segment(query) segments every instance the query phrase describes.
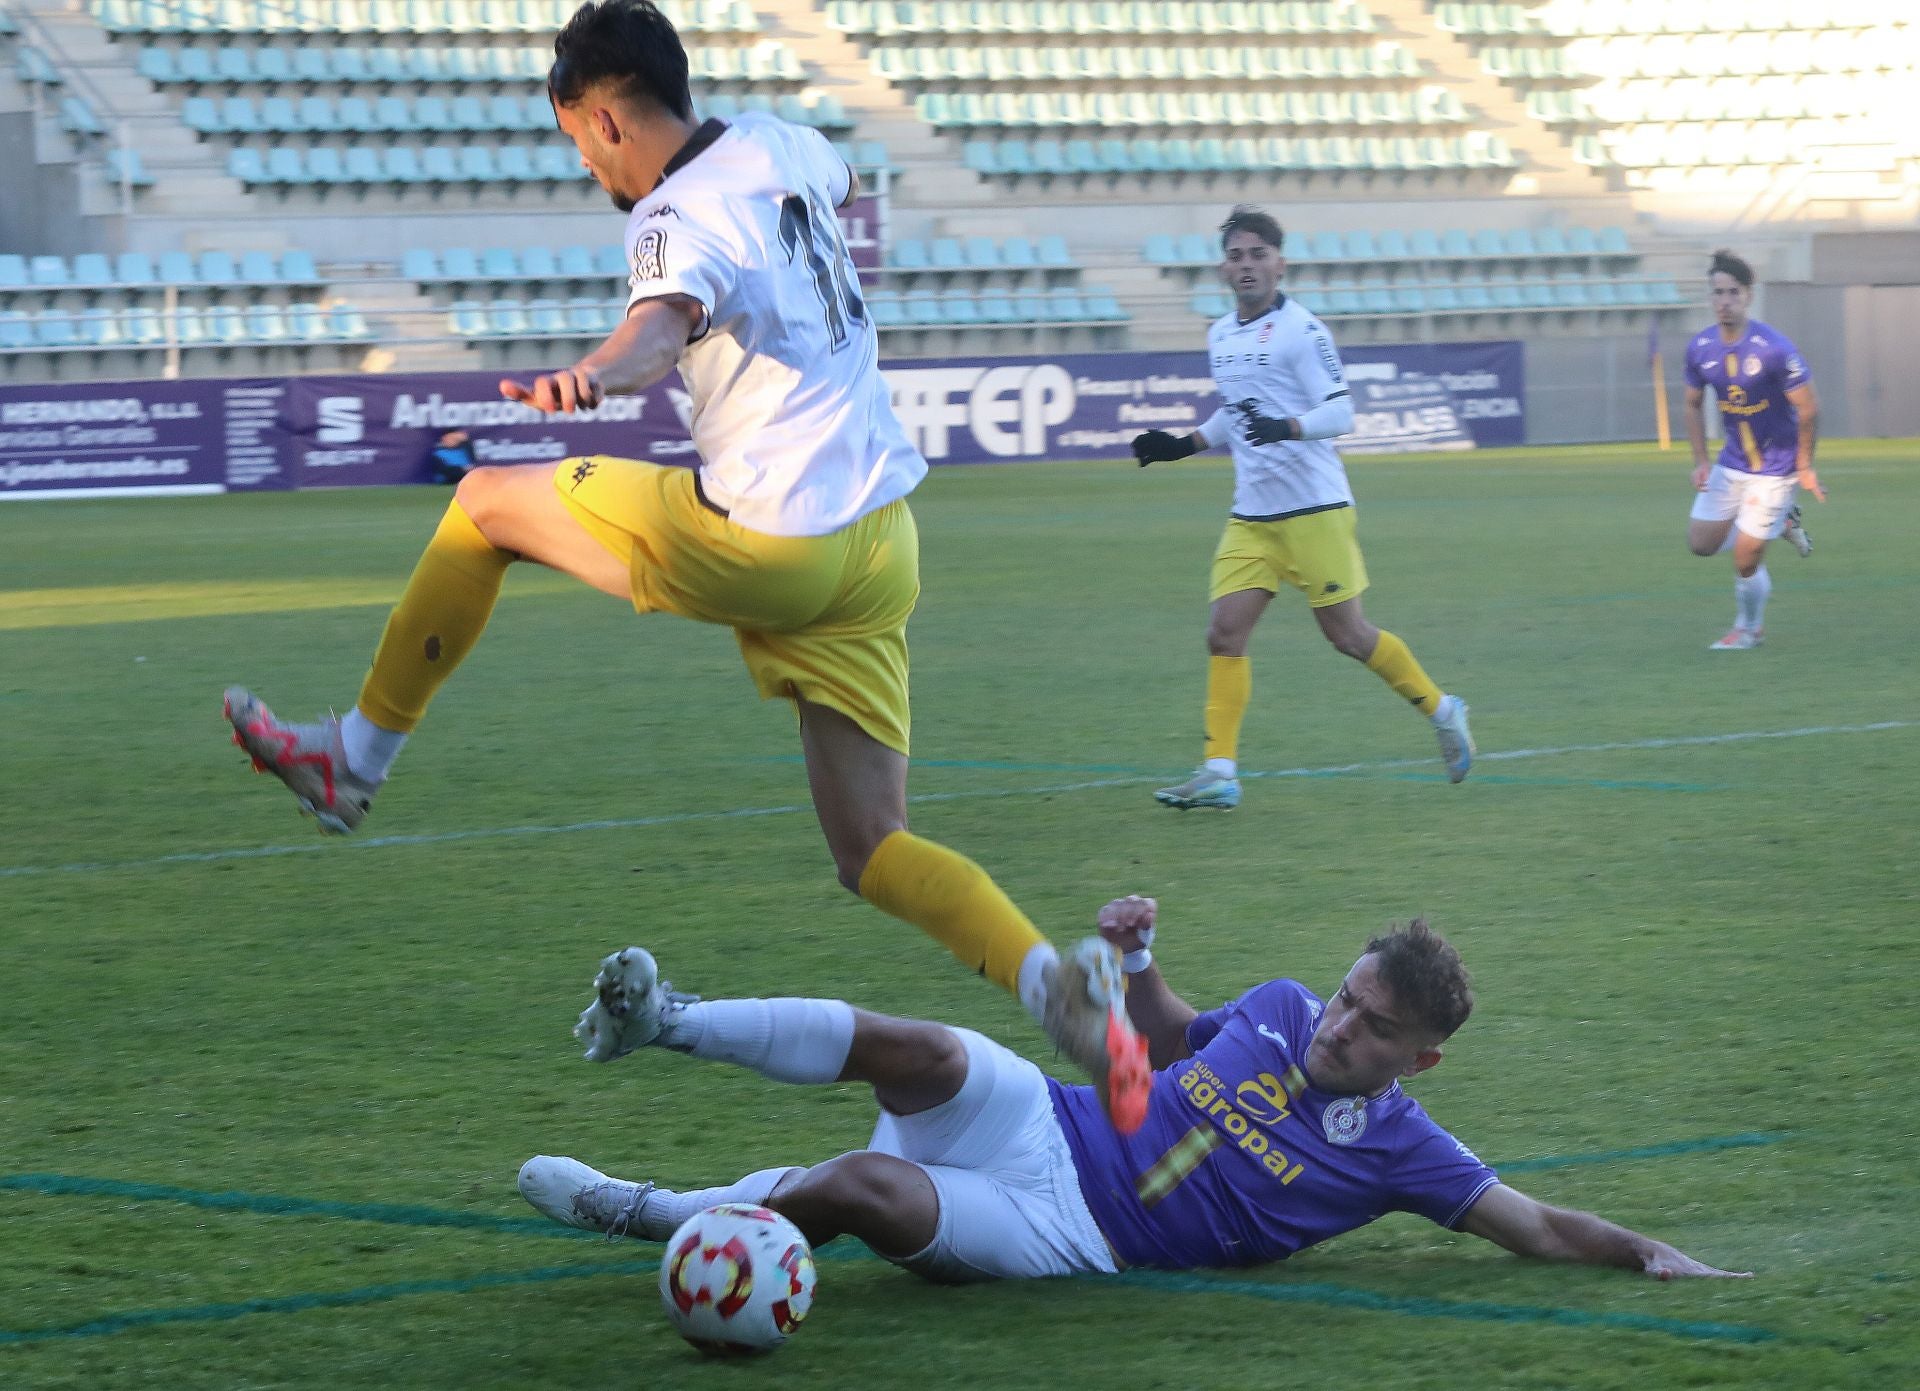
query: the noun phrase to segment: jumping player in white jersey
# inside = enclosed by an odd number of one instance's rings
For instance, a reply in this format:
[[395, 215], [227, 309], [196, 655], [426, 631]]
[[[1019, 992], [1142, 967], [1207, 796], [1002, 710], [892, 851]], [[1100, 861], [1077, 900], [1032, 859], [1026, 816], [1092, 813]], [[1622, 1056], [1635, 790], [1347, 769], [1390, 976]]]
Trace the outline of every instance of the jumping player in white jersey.
[[1126, 1020], [1116, 956], [1095, 954], [1081, 971], [1063, 972], [1056, 952], [978, 864], [907, 831], [908, 691], [905, 625], [918, 596], [917, 534], [905, 499], [928, 468], [895, 419], [877, 360], [877, 343], [834, 212], [857, 196], [857, 176], [818, 132], [757, 115], [730, 124], [693, 117], [686, 52], [672, 26], [648, 0], [589, 0], [558, 34], [548, 88], [558, 124], [627, 221], [631, 297], [624, 321], [605, 342], [567, 369], [500, 385], [504, 395], [540, 411], [565, 413], [647, 387], [678, 367], [690, 391], [697, 470], [602, 456], [469, 472], [391, 617], [356, 705], [343, 720], [288, 725], [238, 686], [225, 699], [236, 740], [332, 832], [353, 830], [436, 690], [480, 638], [510, 563], [526, 559], [564, 571], [645, 613], [666, 612], [732, 628], [760, 694], [794, 701], [814, 804], [842, 885], [943, 943], [966, 965], [1013, 993], [1101, 1087], [1122, 1130], [1139, 1124], [1148, 1080], [1144, 1046]]
[[[1720, 249], [1710, 264], [1709, 285], [1716, 324], [1695, 335], [1685, 351], [1686, 415], [1694, 465], [1691, 481], [1697, 495], [1690, 514], [1688, 545], [1694, 555], [1709, 556], [1733, 550], [1737, 612], [1732, 626], [1709, 650], [1751, 650], [1763, 642], [1765, 608], [1773, 585], [1763, 557], [1768, 540], [1784, 535], [1803, 558], [1813, 547], [1793, 495], [1802, 487], [1824, 504], [1827, 495], [1813, 466], [1818, 402], [1810, 371], [1796, 346], [1774, 327], [1749, 317], [1754, 276], [1746, 260]], [[1703, 399], [1709, 389], [1716, 394], [1726, 437], [1717, 463], [1708, 458]]]
[[[846, 1232], [910, 1271], [941, 1282], [1104, 1273], [1128, 1266], [1185, 1269], [1271, 1262], [1402, 1209], [1539, 1259], [1621, 1267], [1662, 1279], [1729, 1275], [1668, 1245], [1589, 1214], [1545, 1205], [1509, 1186], [1400, 1088], [1399, 1081], [1432, 1067], [1473, 1006], [1470, 984], [1456, 951], [1419, 921], [1375, 937], [1327, 1000], [1290, 978], [1263, 982], [1220, 1008], [1201, 1014], [1172, 991], [1151, 960], [1156, 904], [1134, 896], [1107, 904], [1099, 918], [1103, 938], [1127, 954], [1129, 1012], [1151, 1047], [1155, 1072], [1147, 1123], [1131, 1137], [1112, 1133], [1087, 1087], [1059, 1084], [1026, 1060], [971, 1030], [871, 1014], [834, 999], [695, 999], [665, 986], [649, 953], [632, 947], [603, 961], [596, 999], [575, 1028], [597, 1062], [648, 1046], [748, 1068], [787, 1084], [870, 1083], [882, 1112], [868, 1147], [809, 1167], [768, 1167], [723, 1186], [682, 1192], [612, 1177], [572, 1158], [537, 1155], [521, 1168], [519, 1189], [540, 1212], [569, 1226], [661, 1242], [694, 1212], [721, 1202], [763, 1203], [790, 1218], [816, 1243]], [[645, 1143], [623, 1124], [620, 1144]]]
[[1232, 512], [1213, 561], [1202, 764], [1185, 783], [1155, 791], [1156, 800], [1170, 807], [1231, 809], [1239, 805], [1238, 740], [1252, 685], [1247, 646], [1256, 623], [1283, 583], [1302, 590], [1324, 636], [1339, 651], [1362, 662], [1431, 720], [1451, 782], [1466, 778], [1474, 755], [1465, 702], [1436, 686], [1401, 639], [1366, 620], [1360, 597], [1369, 582], [1355, 536], [1354, 498], [1332, 439], [1352, 429], [1354, 415], [1338, 352], [1324, 324], [1278, 288], [1285, 269], [1281, 228], [1273, 216], [1242, 205], [1222, 225], [1223, 275], [1235, 294], [1235, 309], [1212, 324], [1207, 337], [1211, 371], [1225, 404], [1194, 433], [1182, 438], [1156, 428], [1135, 438], [1132, 449], [1141, 467], [1228, 445], [1236, 469]]

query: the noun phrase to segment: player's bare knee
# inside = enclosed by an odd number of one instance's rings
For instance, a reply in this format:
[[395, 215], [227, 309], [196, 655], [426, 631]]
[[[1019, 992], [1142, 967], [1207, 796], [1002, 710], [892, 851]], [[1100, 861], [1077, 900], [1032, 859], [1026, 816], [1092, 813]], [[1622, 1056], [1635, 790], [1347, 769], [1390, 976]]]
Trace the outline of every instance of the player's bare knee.
[[897, 1161], [870, 1151], [856, 1151], [815, 1166], [778, 1201], [801, 1209], [807, 1216], [830, 1219], [835, 1225], [857, 1229], [893, 1210], [901, 1194]]

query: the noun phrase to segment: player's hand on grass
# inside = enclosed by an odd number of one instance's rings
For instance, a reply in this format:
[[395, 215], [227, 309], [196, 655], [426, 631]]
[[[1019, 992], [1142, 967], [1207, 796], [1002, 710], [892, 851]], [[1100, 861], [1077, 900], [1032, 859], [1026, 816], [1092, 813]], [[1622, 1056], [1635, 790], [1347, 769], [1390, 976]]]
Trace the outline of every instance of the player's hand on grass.
[[1153, 429], [1136, 436], [1132, 443], [1132, 452], [1141, 468], [1153, 463], [1183, 459], [1197, 452], [1190, 438], [1182, 438], [1163, 430]]
[[1695, 1259], [1665, 1243], [1653, 1242], [1642, 1266], [1646, 1274], [1663, 1281], [1681, 1278], [1752, 1278], [1752, 1272], [1735, 1272], [1716, 1268]]
[[1696, 491], [1703, 491], [1707, 488], [1712, 466], [1711, 462], [1700, 462], [1694, 468], [1691, 475], [1692, 485]]
[[1124, 953], [1136, 951], [1148, 946], [1152, 939], [1157, 911], [1157, 901], [1149, 897], [1131, 895], [1109, 902], [1098, 912], [1097, 925], [1100, 936]]
[[1827, 494], [1820, 482], [1816, 471], [1811, 467], [1797, 470], [1797, 480], [1799, 487], [1810, 493], [1822, 504], [1827, 503]]
[[597, 372], [581, 367], [574, 367], [536, 377], [530, 386], [511, 379], [503, 379], [498, 386], [503, 397], [546, 413], [570, 413], [578, 409], [590, 409], [602, 403], [604, 394]]

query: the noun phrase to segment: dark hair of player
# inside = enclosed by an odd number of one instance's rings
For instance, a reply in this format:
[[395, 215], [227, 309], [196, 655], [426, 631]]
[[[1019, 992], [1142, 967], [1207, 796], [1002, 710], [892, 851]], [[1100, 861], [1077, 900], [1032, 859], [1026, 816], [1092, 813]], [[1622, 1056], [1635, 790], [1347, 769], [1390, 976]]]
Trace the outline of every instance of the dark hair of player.
[[1714, 275], [1723, 273], [1729, 275], [1745, 288], [1751, 289], [1754, 282], [1754, 274], [1749, 264], [1730, 250], [1722, 248], [1714, 251], [1709, 272], [1709, 279]]
[[1234, 207], [1220, 229], [1223, 250], [1227, 241], [1236, 233], [1245, 232], [1254, 234], [1271, 247], [1279, 250], [1283, 245], [1283, 231], [1277, 220], [1269, 214], [1248, 204]]
[[1366, 954], [1377, 956], [1381, 979], [1391, 993], [1396, 1008], [1407, 1012], [1421, 1029], [1441, 1040], [1451, 1036], [1468, 1018], [1474, 1005], [1470, 979], [1457, 951], [1446, 940], [1433, 932], [1422, 917], [1372, 938], [1366, 945]]
[[683, 119], [691, 119], [693, 109], [689, 86], [687, 53], [670, 20], [649, 0], [588, 0], [568, 20], [554, 41], [555, 59], [548, 77], [549, 95], [556, 105], [573, 106], [593, 87], [606, 84], [622, 99], [649, 103]]

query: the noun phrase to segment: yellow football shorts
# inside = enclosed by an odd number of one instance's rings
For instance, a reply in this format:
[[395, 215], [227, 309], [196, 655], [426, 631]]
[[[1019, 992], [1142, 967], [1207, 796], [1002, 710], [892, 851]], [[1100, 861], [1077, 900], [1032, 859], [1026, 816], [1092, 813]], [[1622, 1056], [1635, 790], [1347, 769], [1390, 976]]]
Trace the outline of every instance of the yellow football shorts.
[[917, 531], [906, 501], [900, 499], [827, 536], [777, 537], [740, 526], [701, 500], [692, 469], [606, 456], [565, 459], [555, 467], [555, 485], [565, 505], [597, 541], [628, 566], [636, 612], [665, 612], [732, 628], [761, 697], [804, 700], [842, 711], [876, 740], [904, 754], [908, 751], [910, 725], [905, 627], [919, 593]]
[[1211, 575], [1210, 603], [1232, 593], [1258, 588], [1276, 594], [1284, 582], [1304, 592], [1311, 607], [1326, 607], [1352, 598], [1365, 591], [1369, 582], [1355, 533], [1355, 508], [1348, 506], [1271, 521], [1229, 519], [1216, 552]]

